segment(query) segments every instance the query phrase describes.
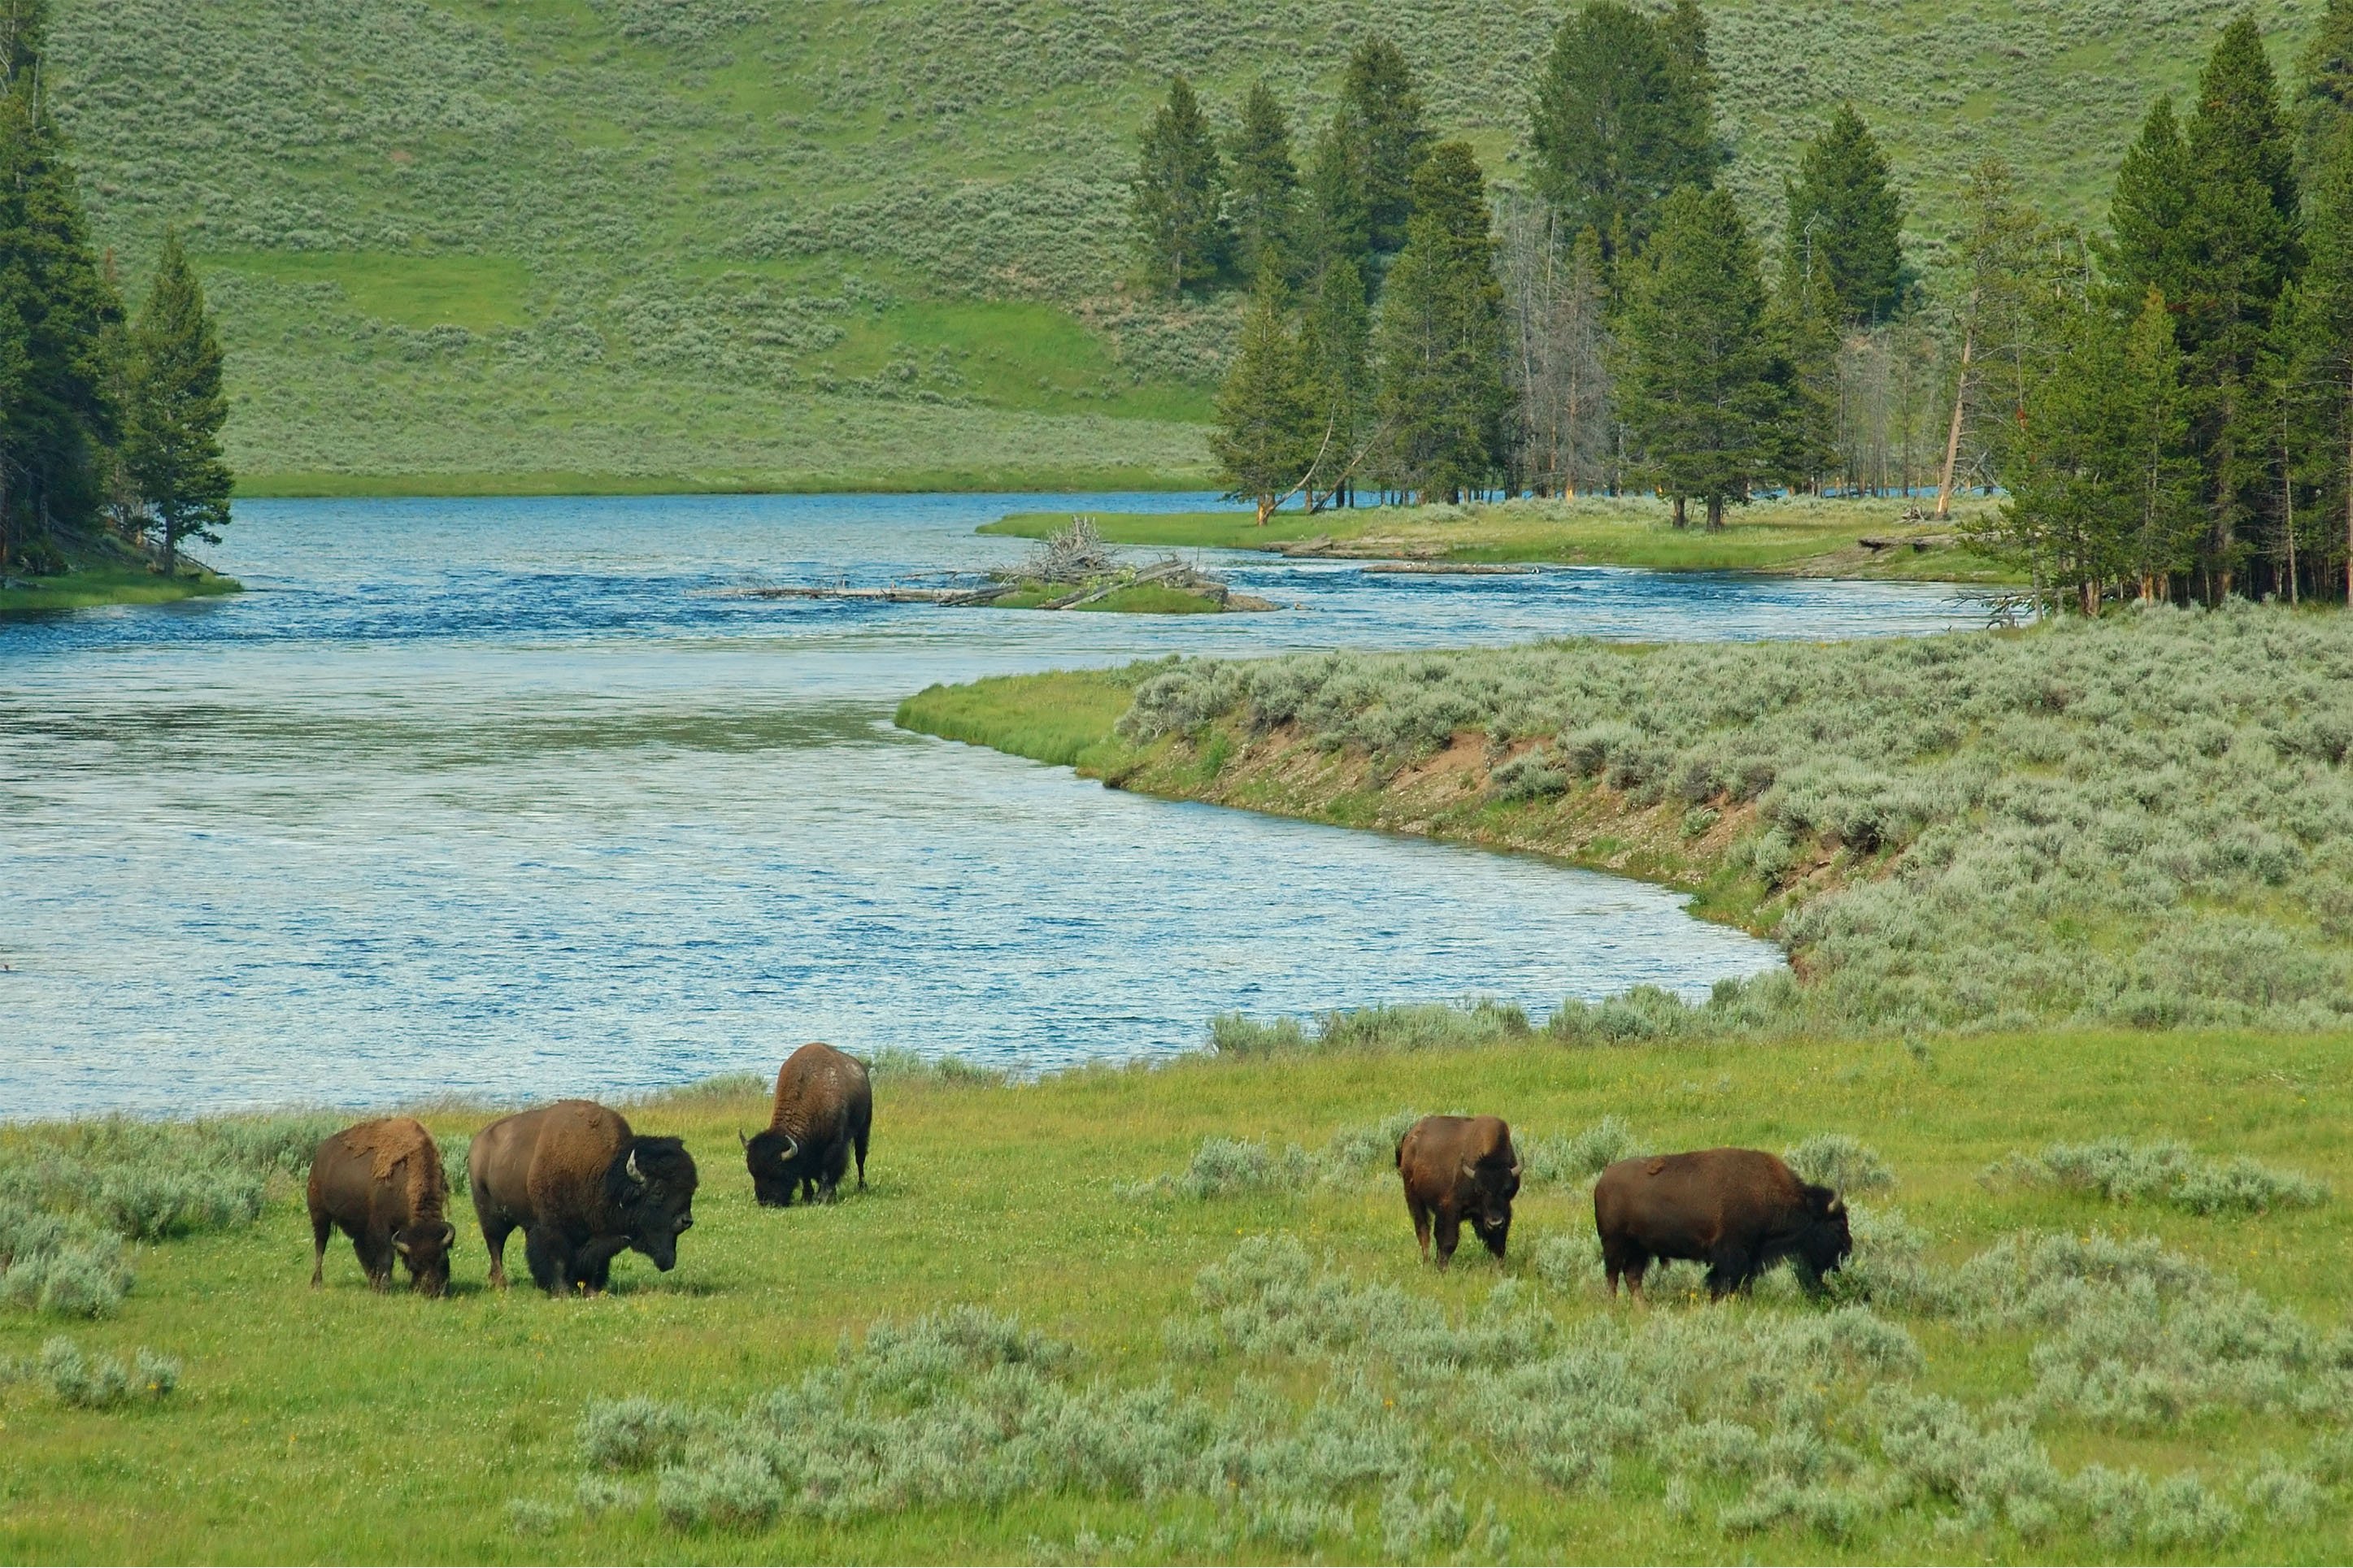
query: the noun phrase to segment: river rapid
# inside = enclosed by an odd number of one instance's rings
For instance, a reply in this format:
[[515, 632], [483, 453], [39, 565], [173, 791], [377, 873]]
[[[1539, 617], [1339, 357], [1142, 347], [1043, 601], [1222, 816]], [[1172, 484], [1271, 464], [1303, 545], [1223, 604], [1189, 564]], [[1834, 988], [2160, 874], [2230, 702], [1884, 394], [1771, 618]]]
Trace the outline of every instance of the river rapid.
[[252, 591], [219, 601], [0, 619], [0, 1117], [623, 1093], [774, 1065], [798, 1042], [823, 1037], [856, 1053], [893, 1047], [1027, 1070], [1199, 1049], [1210, 1016], [1493, 995], [1538, 1010], [1649, 983], [1687, 993], [1781, 963], [1771, 944], [1692, 919], [1670, 891], [1509, 856], [1125, 795], [1055, 769], [893, 729], [896, 700], [932, 682], [1178, 653], [1247, 656], [1304, 648], [1451, 647], [1556, 637], [1741, 638], [1915, 634], [1971, 619], [1946, 587], [1597, 570], [1459, 578], [1366, 574], [1356, 564], [1201, 552], [1202, 563], [1287, 608], [1276, 614], [1141, 618], [726, 597], [752, 584], [876, 583], [1011, 561], [1031, 547], [971, 531], [1008, 510], [1193, 510], [1203, 496], [934, 496], [248, 501], [213, 562]]

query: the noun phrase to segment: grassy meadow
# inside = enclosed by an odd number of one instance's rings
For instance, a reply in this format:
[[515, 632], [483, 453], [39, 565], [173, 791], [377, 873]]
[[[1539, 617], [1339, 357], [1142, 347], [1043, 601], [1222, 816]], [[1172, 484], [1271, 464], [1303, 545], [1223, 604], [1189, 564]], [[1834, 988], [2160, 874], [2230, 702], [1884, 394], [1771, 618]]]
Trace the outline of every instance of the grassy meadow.
[[[58, 0], [49, 62], [100, 243], [114, 249], [135, 296], [165, 225], [181, 225], [223, 318], [235, 407], [227, 444], [248, 493], [1196, 485], [1210, 476], [1201, 425], [1238, 313], [1232, 300], [1166, 306], [1129, 286], [1124, 202], [1136, 132], [1174, 69], [1190, 74], [1220, 116], [1263, 71], [1304, 126], [1326, 113], [1347, 50], [1378, 26], [1413, 59], [1437, 130], [1470, 138], [1498, 181], [1518, 183], [1527, 85], [1560, 11], [1555, 4], [1315, 0], [1275, 12], [1229, 0], [1191, 6], [756, 0], [375, 0], [323, 10], [282, 0]], [[1734, 184], [1766, 237], [1776, 232], [1792, 149], [1845, 99], [1871, 118], [1910, 195], [1910, 249], [1934, 268], [1966, 168], [1999, 152], [2054, 216], [2095, 221], [2123, 148], [2155, 90], [2181, 91], [2236, 1], [1990, 0], [1964, 13], [1925, 0], [1856, 8], [1732, 0], [1709, 7]], [[2276, 61], [2286, 67], [2317, 14], [2316, 0], [2284, 0], [2263, 13]]]
[[[1712, 534], [1696, 525], [1675, 530], [1667, 504], [1649, 496], [1565, 500], [1520, 499], [1491, 504], [1352, 508], [1322, 513], [1278, 512], [1261, 528], [1249, 510], [1091, 514], [1105, 540], [1117, 544], [1180, 548], [1276, 549], [1308, 545], [1320, 553], [1479, 563], [1530, 562], [1631, 566], [1661, 570], [1737, 570], [1823, 576], [1968, 582], [2012, 581], [2010, 569], [1957, 542], [1954, 532], [1981, 520], [1990, 503], [1964, 500], [1948, 524], [1905, 523], [1900, 515], [1910, 502], [1890, 500], [1767, 500], [1728, 510], [1726, 527]], [[1019, 512], [982, 526], [981, 533], [1044, 539], [1070, 523], [1066, 512]], [[1894, 542], [1877, 550], [1861, 545], [1862, 537]]]
[[70, 610], [110, 605], [154, 605], [237, 592], [242, 587], [236, 580], [185, 561], [169, 578], [150, 568], [144, 554], [109, 538], [70, 541], [62, 552], [68, 570], [60, 574], [28, 576], [10, 575], [0, 581], [0, 613]]
[[[2353, 1231], [2346, 1037], [2067, 1032], [1880, 1044], [1579, 1046], [1505, 1017], [1481, 1034], [1396, 1014], [1324, 1050], [1230, 1037], [1229, 1055], [1016, 1083], [882, 1071], [869, 1190], [829, 1208], [756, 1209], [733, 1138], [764, 1111], [759, 1083], [724, 1082], [631, 1108], [637, 1126], [686, 1136], [705, 1180], [675, 1274], [628, 1258], [601, 1300], [490, 1294], [464, 1202], [451, 1299], [372, 1296], [340, 1238], [315, 1294], [297, 1181], [274, 1174], [257, 1219], [133, 1248], [136, 1282], [113, 1315], [88, 1321], [0, 1307], [0, 1555], [11, 1560], [793, 1561], [1375, 1560], [2341, 1560], [2348, 1551]], [[1620, 1148], [1797, 1144], [1841, 1132], [1862, 1240], [1840, 1305], [1806, 1303], [1777, 1276], [1750, 1301], [1710, 1308], [1683, 1272], [1640, 1309], [1605, 1297], [1579, 1164]], [[1419, 1263], [1384, 1145], [1401, 1111], [1456, 1107], [1507, 1114], [1531, 1168], [1504, 1266], [1472, 1248], [1444, 1276]], [[2318, 1205], [2212, 1213], [1985, 1174], [2010, 1156], [2109, 1138], [2166, 1142], [2330, 1185]], [[178, 1363], [174, 1392], [95, 1409], [69, 1405], [37, 1370], [45, 1342], [64, 1334], [93, 1363], [147, 1351]], [[0, 1131], [0, 1173], [67, 1131], [34, 1124]], [[456, 1144], [489, 1114], [443, 1106], [423, 1115]]]

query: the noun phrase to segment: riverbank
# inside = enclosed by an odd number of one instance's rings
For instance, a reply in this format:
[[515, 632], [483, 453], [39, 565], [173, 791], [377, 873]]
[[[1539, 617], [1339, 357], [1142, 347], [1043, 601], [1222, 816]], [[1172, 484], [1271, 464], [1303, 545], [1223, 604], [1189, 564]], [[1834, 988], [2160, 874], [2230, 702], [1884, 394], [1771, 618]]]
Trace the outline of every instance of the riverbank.
[[[1725, 528], [1713, 535], [1697, 526], [1674, 530], [1667, 505], [1650, 498], [1588, 498], [1572, 500], [1519, 500], [1464, 507], [1355, 508], [1317, 514], [1280, 512], [1261, 530], [1249, 511], [1092, 514], [1103, 537], [1110, 543], [1181, 548], [1260, 549], [1294, 554], [1478, 563], [1521, 563], [1641, 567], [1666, 571], [1750, 571], [1825, 577], [1976, 583], [2015, 582], [2015, 573], [1960, 543], [1958, 532], [1992, 504], [1977, 499], [1962, 502], [1948, 523], [1905, 522], [1902, 500], [1769, 500], [1730, 510]], [[981, 533], [1041, 539], [1070, 524], [1065, 512], [1015, 513], [980, 529]]]
[[979, 494], [1082, 494], [1203, 490], [1215, 483], [1211, 470], [1117, 464], [1027, 461], [976, 465], [895, 465], [869, 468], [681, 470], [638, 474], [594, 469], [354, 472], [333, 470], [266, 470], [238, 474], [238, 499], [364, 499], [580, 496], [907, 494], [954, 492]]
[[[137, 1280], [112, 1316], [78, 1321], [0, 1304], [0, 1557], [9, 1561], [976, 1561], [1490, 1560], [2084, 1561], [2189, 1551], [2200, 1561], [2317, 1561], [2345, 1554], [2347, 1373], [2322, 1337], [2353, 1310], [2353, 1280], [2324, 1261], [2353, 1249], [2353, 1038], [2045, 1033], [1883, 1043], [1577, 1047], [1501, 1016], [1478, 1028], [1360, 1030], [1391, 1047], [1189, 1060], [1154, 1070], [1088, 1069], [1019, 1086], [891, 1069], [878, 1074], [869, 1189], [831, 1208], [756, 1209], [734, 1138], [765, 1116], [764, 1084], [748, 1077], [630, 1108], [640, 1131], [684, 1136], [703, 1178], [674, 1274], [625, 1255], [604, 1300], [491, 1295], [461, 1180], [452, 1297], [372, 1296], [341, 1237], [314, 1293], [299, 1179], [280, 1168], [257, 1215], [132, 1250]], [[1637, 1310], [1606, 1296], [1580, 1171], [1609, 1152], [1734, 1144], [1788, 1150], [1829, 1133], [1862, 1141], [1843, 1154], [1871, 1304], [1825, 1312], [1772, 1277], [1749, 1304], [1708, 1307], [1682, 1271]], [[1401, 1112], [1435, 1104], [1507, 1114], [1529, 1166], [1504, 1266], [1472, 1248], [1443, 1276], [1418, 1261], [1388, 1153]], [[2273, 1179], [2327, 1182], [2327, 1202], [2211, 1212], [2041, 1184], [2010, 1157], [2112, 1138], [2179, 1142], [2193, 1162], [2251, 1158]], [[58, 1335], [90, 1362], [149, 1352], [179, 1363], [176, 1389], [107, 1409], [69, 1406], [40, 1363]], [[443, 1105], [420, 1113], [456, 1149], [491, 1113]], [[0, 1162], [66, 1133], [0, 1130]]]
[[112, 605], [153, 605], [241, 592], [241, 583], [185, 559], [179, 571], [167, 577], [152, 569], [144, 554], [111, 538], [65, 540], [60, 550], [69, 569], [64, 573], [26, 577], [12, 575], [0, 578], [0, 613], [80, 609]]
[[[918, 694], [899, 709], [901, 725], [1074, 764], [1117, 788], [1533, 852], [1694, 890], [1695, 912], [1775, 937], [1800, 980], [1725, 985], [1699, 1009], [1663, 1001], [1641, 1024], [1647, 1033], [1787, 1035], [2094, 1023], [2339, 1028], [2353, 1021], [2353, 781], [2344, 691], [2353, 674], [2353, 616], [2248, 605], [2220, 612], [2128, 612], [2095, 623], [2059, 620], [2024, 631], [1841, 644], [1553, 645], [1446, 655], [1312, 655], [1243, 663], [1188, 661], [1097, 676], [1088, 705], [1067, 701], [1072, 677], [1017, 677]], [[1118, 681], [1134, 693], [1126, 713], [1104, 724]]]

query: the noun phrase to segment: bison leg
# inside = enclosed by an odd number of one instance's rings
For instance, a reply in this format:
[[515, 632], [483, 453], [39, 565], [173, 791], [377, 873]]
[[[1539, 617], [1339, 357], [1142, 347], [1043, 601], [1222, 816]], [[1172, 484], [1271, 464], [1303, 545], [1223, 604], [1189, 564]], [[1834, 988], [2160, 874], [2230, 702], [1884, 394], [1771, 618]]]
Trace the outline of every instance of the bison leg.
[[[509, 1281], [504, 1264], [504, 1248], [514, 1226], [513, 1221], [486, 1205], [479, 1210], [481, 1235], [489, 1258], [488, 1283], [494, 1289], [502, 1291], [508, 1288]], [[478, 1190], [477, 1203], [484, 1202]]]
[[1459, 1245], [1461, 1227], [1461, 1215], [1449, 1208], [1440, 1207], [1435, 1216], [1436, 1261], [1440, 1269], [1446, 1270]]
[[525, 1258], [534, 1282], [550, 1295], [562, 1294], [571, 1284], [573, 1258], [565, 1237], [551, 1227], [535, 1225], [524, 1227]]
[[867, 1154], [871, 1125], [861, 1121], [855, 1132], [854, 1144], [857, 1171], [857, 1186], [860, 1191], [866, 1190], [866, 1179], [864, 1173], [864, 1164]]
[[1419, 1198], [1409, 1193], [1407, 1199], [1422, 1260], [1428, 1262], [1430, 1257], [1431, 1229], [1430, 1209]]
[[1603, 1246], [1605, 1270], [1610, 1292], [1613, 1297], [1618, 1293], [1621, 1277], [1625, 1279], [1636, 1300], [1641, 1300], [1641, 1282], [1650, 1260], [1648, 1253], [1621, 1242], [1605, 1240]]
[[333, 1221], [331, 1215], [321, 1210], [313, 1208], [311, 1216], [314, 1236], [314, 1266], [311, 1284], [314, 1289], [322, 1286], [323, 1258], [333, 1228]]
[[839, 1201], [838, 1187], [847, 1172], [849, 1161], [849, 1144], [845, 1142], [835, 1145], [828, 1153], [825, 1159], [821, 1194], [823, 1200], [830, 1204]]
[[1721, 1300], [1725, 1296], [1745, 1289], [1755, 1271], [1748, 1255], [1736, 1248], [1724, 1248], [1711, 1258], [1706, 1280], [1712, 1300]]
[[381, 1293], [389, 1289], [394, 1264], [394, 1254], [389, 1237], [372, 1228], [353, 1234], [353, 1247], [372, 1290]]

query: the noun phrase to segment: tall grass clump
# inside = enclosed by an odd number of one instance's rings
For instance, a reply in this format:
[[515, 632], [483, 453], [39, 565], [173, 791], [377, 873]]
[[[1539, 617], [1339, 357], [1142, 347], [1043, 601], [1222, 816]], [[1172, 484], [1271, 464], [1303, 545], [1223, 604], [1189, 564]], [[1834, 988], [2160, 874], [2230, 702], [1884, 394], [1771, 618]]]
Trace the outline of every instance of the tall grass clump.
[[2089, 1194], [2112, 1204], [2160, 1203], [2195, 1215], [2262, 1214], [2275, 1208], [2314, 1207], [2328, 1197], [2327, 1184], [2297, 1173], [2274, 1169], [2242, 1155], [2221, 1161], [2202, 1159], [2179, 1142], [2107, 1139], [2080, 1144], [2052, 1143], [2033, 1155], [2015, 1152], [1987, 1168], [1980, 1178], [1988, 1186], [2038, 1186]]
[[260, 1215], [271, 1182], [305, 1173], [319, 1141], [343, 1124], [343, 1118], [322, 1112], [186, 1122], [147, 1121], [118, 1117], [22, 1129], [0, 1143], [0, 1300], [64, 1316], [100, 1317], [114, 1311], [133, 1281], [123, 1242], [153, 1242], [249, 1226]]
[[[1377, 777], [1472, 731], [1499, 745], [1539, 739], [1580, 801], [1602, 795], [1632, 811], [1746, 813], [1720, 868], [1747, 888], [1807, 980], [1771, 976], [1724, 987], [1696, 1008], [1662, 991], [1562, 1009], [1553, 1032], [1580, 1042], [1783, 1032], [2018, 1027], [2054, 1023], [2332, 1028], [2353, 1020], [2353, 618], [2240, 604], [2222, 610], [2137, 609], [2092, 622], [2072, 617], [2022, 631], [1846, 643], [1672, 644], [1641, 649], [1582, 641], [1448, 654], [1315, 653], [1246, 663], [1190, 660], [1146, 679], [1119, 728], [1129, 742], [1288, 730], [1328, 750], [1369, 757]], [[1491, 780], [1492, 798], [1533, 814], [1555, 810], [1523, 775], [1548, 761]]]

